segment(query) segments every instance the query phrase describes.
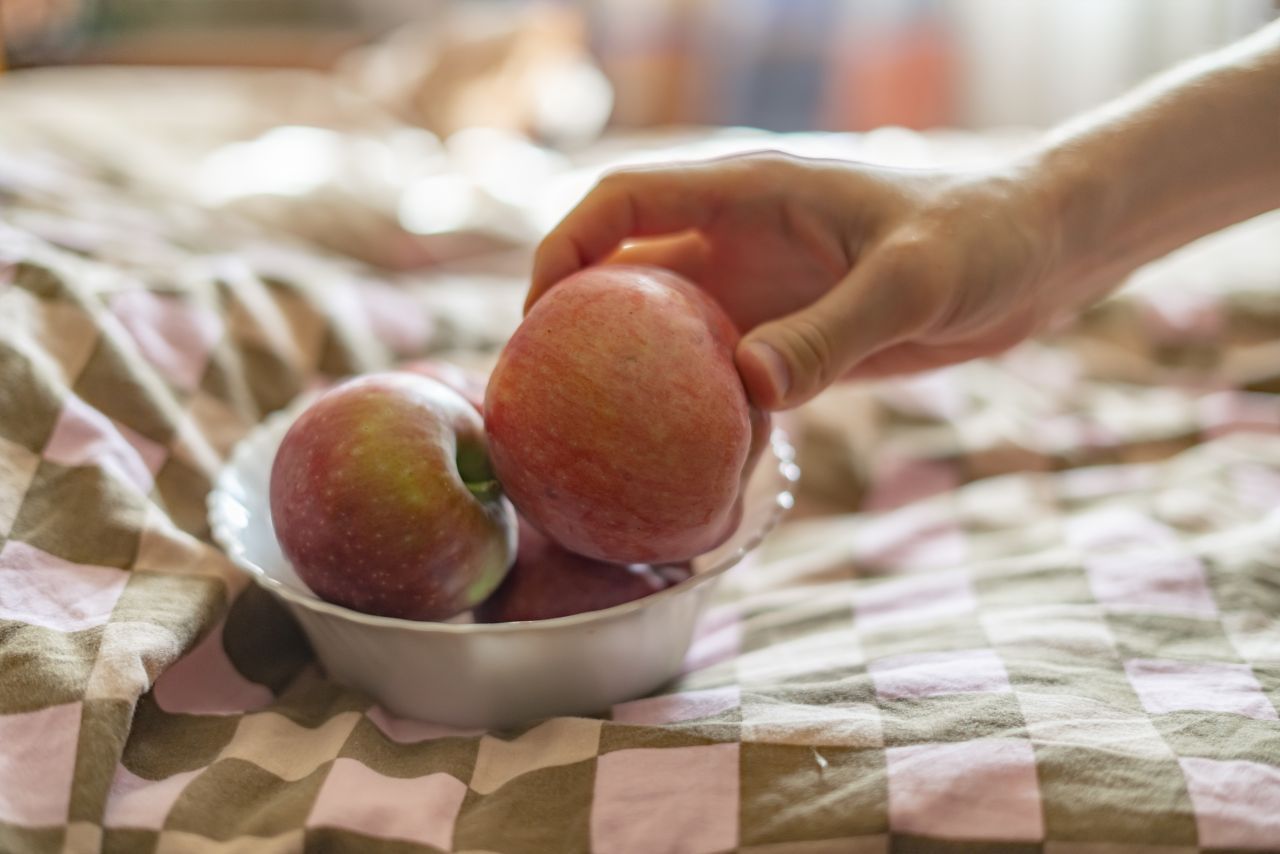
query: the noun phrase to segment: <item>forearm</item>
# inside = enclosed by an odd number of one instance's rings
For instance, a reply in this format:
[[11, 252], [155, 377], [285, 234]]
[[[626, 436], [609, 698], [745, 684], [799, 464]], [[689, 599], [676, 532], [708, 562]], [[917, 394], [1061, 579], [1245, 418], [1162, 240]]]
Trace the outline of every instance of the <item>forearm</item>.
[[1054, 276], [1072, 291], [1072, 302], [1086, 302], [1101, 296], [1133, 269], [1192, 240], [1246, 218], [1280, 206], [1280, 25], [1279, 21], [1246, 40], [1163, 75], [1129, 95], [1051, 133], [1029, 162], [1029, 171], [1059, 225]]

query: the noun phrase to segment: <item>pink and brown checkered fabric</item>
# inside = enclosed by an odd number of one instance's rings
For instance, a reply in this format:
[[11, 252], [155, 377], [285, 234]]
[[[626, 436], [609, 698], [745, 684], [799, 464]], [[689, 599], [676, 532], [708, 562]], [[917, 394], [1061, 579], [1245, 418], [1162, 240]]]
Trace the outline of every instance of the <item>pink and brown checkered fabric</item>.
[[494, 348], [507, 330], [481, 312], [427, 310], [429, 284], [392, 286], [355, 267], [194, 208], [167, 207], [87, 163], [7, 150], [0, 145], [0, 850], [142, 852], [861, 852], [933, 850], [1091, 852], [1280, 849], [1280, 267], [1268, 287], [1177, 305], [1133, 296], [1097, 308], [1071, 329], [997, 359], [883, 387], [837, 390], [796, 417], [809, 506], [831, 509], [784, 525], [753, 562], [732, 572], [702, 624], [681, 678], [660, 693], [584, 717], [536, 721], [512, 731], [471, 733], [397, 718], [323, 676], [295, 625], [266, 594], [244, 582], [208, 541], [203, 498], [231, 444], [262, 417], [316, 382], [466, 342]]

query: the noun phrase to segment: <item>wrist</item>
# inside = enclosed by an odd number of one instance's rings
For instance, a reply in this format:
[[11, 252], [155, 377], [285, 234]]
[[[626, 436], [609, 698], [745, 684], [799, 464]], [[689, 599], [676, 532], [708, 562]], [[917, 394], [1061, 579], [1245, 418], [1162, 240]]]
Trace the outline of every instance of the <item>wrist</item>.
[[1137, 267], [1192, 240], [1280, 204], [1280, 67], [1280, 25], [1279, 21], [1251, 39], [1166, 73], [1118, 100], [1079, 117], [1053, 130], [1015, 166], [1049, 218], [1056, 248], [1055, 284], [1085, 302], [1103, 296]]
[[1052, 267], [1059, 268], [1072, 266], [1097, 245], [1116, 204], [1113, 197], [1118, 191], [1102, 182], [1095, 168], [1069, 146], [1041, 148], [1030, 155], [1018, 166], [1028, 195], [1048, 233], [1053, 250]]
[[1078, 308], [1104, 295], [1128, 272], [1115, 263], [1121, 260], [1125, 219], [1133, 218], [1131, 190], [1123, 176], [1113, 174], [1104, 167], [1111, 161], [1095, 149], [1086, 153], [1070, 139], [1048, 144], [1032, 152], [1015, 165], [1038, 221], [1045, 232], [1048, 249], [1045, 270], [1046, 285], [1054, 291], [1057, 302], [1068, 308]]

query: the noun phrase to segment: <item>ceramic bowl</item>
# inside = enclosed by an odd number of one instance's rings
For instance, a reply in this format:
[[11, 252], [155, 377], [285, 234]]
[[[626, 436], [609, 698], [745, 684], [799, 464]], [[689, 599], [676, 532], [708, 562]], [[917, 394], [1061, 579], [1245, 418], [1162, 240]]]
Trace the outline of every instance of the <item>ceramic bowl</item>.
[[321, 600], [301, 581], [281, 551], [274, 532], [268, 502], [269, 473], [280, 442], [306, 400], [268, 418], [239, 443], [218, 476], [207, 501], [213, 537], [236, 565], [283, 603], [299, 622], [331, 678], [368, 694], [396, 715], [461, 727], [502, 727], [545, 716], [589, 714], [649, 693], [678, 674], [692, 638], [695, 623], [721, 574], [747, 557], [790, 508], [799, 473], [785, 432], [775, 429], [745, 492], [743, 520], [735, 534], [718, 548], [694, 560], [692, 577], [650, 596], [602, 610], [541, 621], [476, 624], [467, 615], [445, 622], [424, 622], [369, 615]]

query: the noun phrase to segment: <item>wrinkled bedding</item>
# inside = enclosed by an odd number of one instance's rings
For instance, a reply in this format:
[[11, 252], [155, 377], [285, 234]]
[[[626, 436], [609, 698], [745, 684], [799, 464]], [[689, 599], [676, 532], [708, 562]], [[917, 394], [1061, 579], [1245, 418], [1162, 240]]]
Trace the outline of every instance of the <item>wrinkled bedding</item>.
[[1064, 328], [1001, 357], [882, 386], [839, 388], [789, 418], [805, 478], [797, 512], [750, 561], [729, 573], [700, 625], [681, 677], [658, 693], [586, 717], [556, 718], [501, 732], [465, 732], [398, 718], [324, 677], [292, 619], [211, 545], [203, 504], [213, 476], [238, 437], [316, 383], [428, 354], [482, 362], [517, 322], [522, 283], [500, 263], [389, 274], [342, 256], [274, 220], [203, 206], [155, 181], [142, 150], [172, 168], [189, 142], [163, 114], [148, 125], [127, 90], [66, 89], [75, 110], [55, 111], [58, 78], [0, 89], [0, 295], [0, 851], [700, 852], [1053, 851], [1280, 849], [1280, 219], [1259, 219], [1141, 273], [1130, 289]]

